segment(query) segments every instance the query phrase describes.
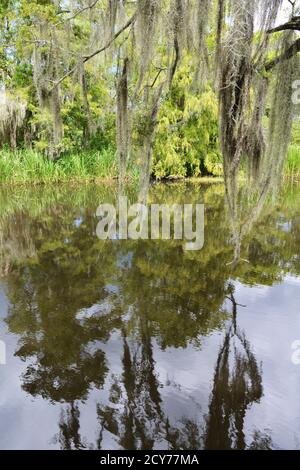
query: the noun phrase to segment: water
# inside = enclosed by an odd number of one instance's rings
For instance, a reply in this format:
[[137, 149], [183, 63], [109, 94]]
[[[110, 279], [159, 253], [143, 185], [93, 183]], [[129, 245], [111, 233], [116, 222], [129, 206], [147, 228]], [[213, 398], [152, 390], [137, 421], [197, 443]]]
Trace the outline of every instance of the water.
[[176, 185], [156, 185], [151, 191], [150, 202], [206, 202], [205, 246], [201, 252], [187, 252], [180, 241], [99, 241], [95, 235], [97, 220], [94, 213], [101, 202], [113, 202], [117, 196], [115, 186], [55, 187], [51, 188], [2, 190], [0, 194], [1, 264], [0, 302], [1, 320], [0, 338], [6, 344], [6, 365], [0, 365], [0, 449], [66, 449], [91, 448], [114, 449], [229, 449], [300, 449], [300, 366], [293, 361], [292, 343], [300, 338], [300, 187], [287, 188], [277, 201], [268, 204], [251, 231], [243, 239], [241, 257], [246, 260], [236, 265], [231, 263], [234, 253], [229, 219], [224, 206], [224, 191], [221, 185]]

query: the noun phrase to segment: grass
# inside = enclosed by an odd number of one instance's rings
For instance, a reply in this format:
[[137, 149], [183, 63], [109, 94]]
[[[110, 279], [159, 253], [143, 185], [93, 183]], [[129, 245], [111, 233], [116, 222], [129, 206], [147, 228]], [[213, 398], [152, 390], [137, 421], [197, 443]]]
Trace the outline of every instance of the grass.
[[[14, 152], [4, 150], [0, 151], [0, 184], [24, 184], [26, 183], [37, 184], [53, 182], [70, 181], [70, 180], [79, 181], [101, 179], [113, 179], [117, 177], [118, 173], [118, 166], [116, 156], [114, 150], [108, 149], [101, 152], [97, 151], [84, 152], [76, 154], [67, 155], [56, 161], [50, 161], [44, 158], [41, 154], [34, 151], [26, 150], [21, 150]], [[129, 174], [134, 177], [134, 172], [130, 166]]]
[[[106, 149], [102, 151], [85, 151], [64, 156], [56, 161], [50, 161], [46, 159], [38, 152], [27, 150], [20, 150], [13, 152], [6, 150], [0, 150], [0, 184], [4, 185], [19, 184], [35, 184], [77, 181], [78, 182], [116, 179], [118, 175], [118, 165], [116, 155], [114, 149]], [[300, 145], [291, 143], [285, 167], [285, 175], [294, 179], [300, 179]], [[138, 175], [138, 171], [134, 162], [129, 162], [128, 169], [128, 175], [131, 180], [137, 180]], [[214, 178], [216, 182], [223, 181], [219, 178]], [[192, 181], [197, 178], [191, 178]]]
[[300, 146], [295, 144], [291, 144], [289, 148], [286, 164], [285, 169], [285, 174], [293, 178], [299, 179], [300, 177]]

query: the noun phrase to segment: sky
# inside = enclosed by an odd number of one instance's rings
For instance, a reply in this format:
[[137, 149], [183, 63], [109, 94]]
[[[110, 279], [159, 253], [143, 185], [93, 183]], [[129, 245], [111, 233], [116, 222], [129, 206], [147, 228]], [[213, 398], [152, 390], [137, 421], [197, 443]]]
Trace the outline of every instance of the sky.
[[[281, 24], [288, 20], [290, 16], [291, 12], [291, 6], [288, 0], [283, 0], [283, 4], [279, 15], [277, 21], [278, 24]], [[296, 6], [300, 7], [300, 0], [298, 0]]]

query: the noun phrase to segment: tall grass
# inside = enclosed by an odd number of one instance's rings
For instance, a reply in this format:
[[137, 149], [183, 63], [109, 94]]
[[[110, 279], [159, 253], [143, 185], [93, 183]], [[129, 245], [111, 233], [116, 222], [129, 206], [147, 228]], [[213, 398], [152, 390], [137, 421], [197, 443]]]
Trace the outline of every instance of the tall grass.
[[[54, 182], [73, 181], [88, 181], [98, 179], [113, 179], [118, 177], [118, 163], [114, 149], [106, 149], [102, 151], [85, 151], [78, 153], [63, 156], [58, 161], [50, 161], [43, 157], [40, 153], [29, 150], [20, 150], [13, 152], [4, 149], [0, 151], [0, 184], [36, 184]], [[289, 149], [285, 167], [285, 175], [294, 179], [300, 180], [300, 145], [296, 144], [291, 144]], [[138, 170], [135, 162], [130, 161], [128, 165], [128, 174], [132, 180], [136, 180], [138, 176]]]
[[[44, 158], [41, 154], [34, 151], [26, 150], [12, 152], [5, 150], [0, 151], [0, 183], [32, 183], [32, 184], [73, 180], [93, 180], [98, 178], [109, 179], [117, 177], [118, 173], [118, 166], [115, 153], [112, 149], [108, 149], [101, 152], [97, 151], [89, 152], [85, 151], [81, 153], [68, 155], [64, 156], [56, 161], [50, 161]], [[132, 167], [128, 170], [133, 172]]]
[[285, 174], [290, 177], [299, 179], [300, 177], [300, 146], [296, 144], [291, 144], [293, 145], [290, 145], [286, 162], [285, 170]]

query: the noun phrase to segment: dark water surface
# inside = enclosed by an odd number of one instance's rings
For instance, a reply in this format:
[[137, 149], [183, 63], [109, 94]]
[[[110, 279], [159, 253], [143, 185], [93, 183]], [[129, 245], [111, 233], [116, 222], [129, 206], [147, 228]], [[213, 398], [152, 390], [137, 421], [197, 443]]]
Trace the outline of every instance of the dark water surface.
[[126, 449], [250, 449], [300, 449], [300, 366], [292, 361], [292, 344], [300, 338], [300, 187], [286, 188], [281, 196], [266, 207], [251, 232], [243, 240], [241, 257], [247, 260], [232, 266], [233, 251], [229, 220], [224, 207], [224, 191], [222, 185], [158, 185], [151, 189], [151, 202], [206, 202], [205, 246], [200, 252], [183, 251], [184, 242], [124, 241], [103, 242], [96, 238], [96, 208], [102, 202], [113, 202], [116, 196], [115, 188], [94, 186], [1, 190], [0, 225], [0, 339], [6, 343], [6, 365], [0, 365], [0, 449], [77, 449], [81, 448]]

